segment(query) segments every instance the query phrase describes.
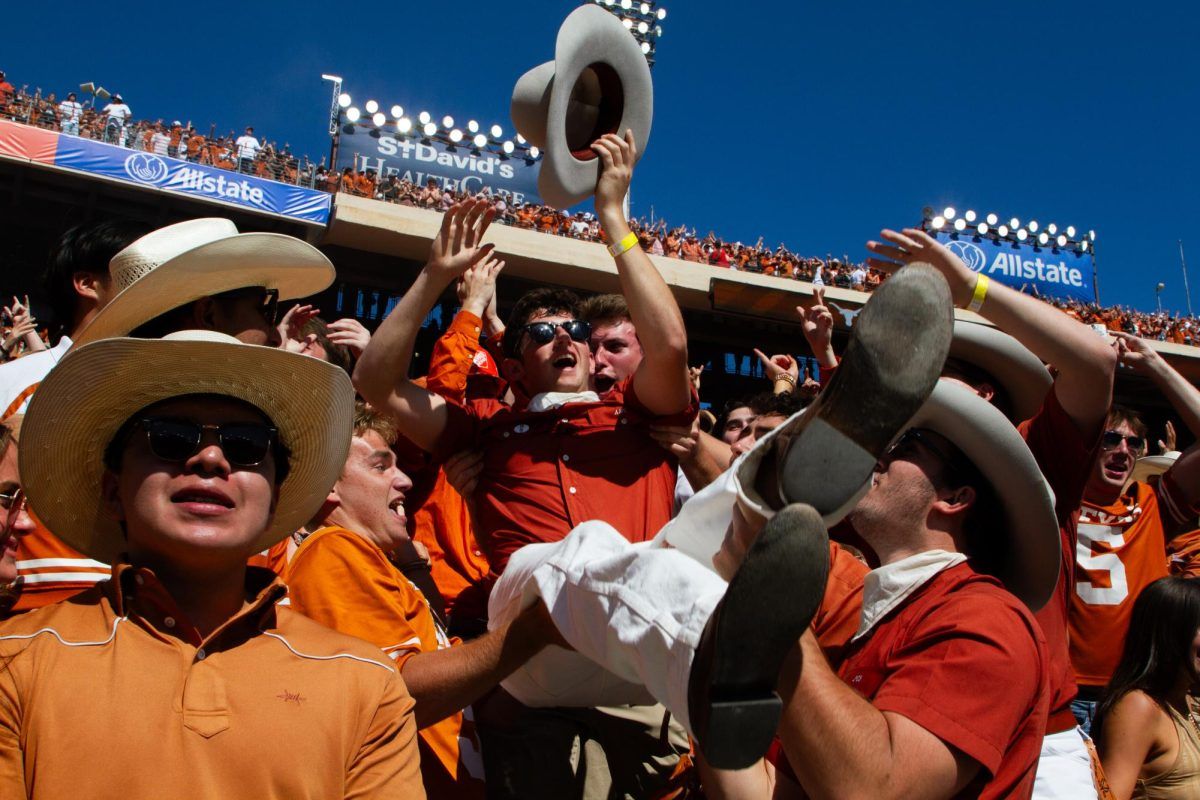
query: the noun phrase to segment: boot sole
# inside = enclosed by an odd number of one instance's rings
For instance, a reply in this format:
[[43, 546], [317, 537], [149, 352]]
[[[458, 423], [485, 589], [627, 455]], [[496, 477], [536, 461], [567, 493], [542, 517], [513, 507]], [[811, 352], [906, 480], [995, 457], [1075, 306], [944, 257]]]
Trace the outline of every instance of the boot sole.
[[830, 522], [864, 487], [879, 457], [931, 394], [944, 366], [953, 332], [953, 309], [949, 289], [942, 275], [926, 264], [913, 264], [895, 273], [876, 291], [857, 318], [848, 347], [836, 372], [779, 452], [779, 491], [784, 501], [809, 503]]
[[691, 717], [699, 749], [712, 766], [722, 769], [740, 769], [750, 766], [763, 756], [773, 740], [782, 711], [782, 702], [776, 690], [781, 664], [812, 621], [824, 595], [829, 566], [828, 534], [819, 514], [810, 506], [795, 504], [782, 510], [766, 523], [728, 588], [715, 614], [707, 687], [697, 687], [706, 691], [708, 713]]

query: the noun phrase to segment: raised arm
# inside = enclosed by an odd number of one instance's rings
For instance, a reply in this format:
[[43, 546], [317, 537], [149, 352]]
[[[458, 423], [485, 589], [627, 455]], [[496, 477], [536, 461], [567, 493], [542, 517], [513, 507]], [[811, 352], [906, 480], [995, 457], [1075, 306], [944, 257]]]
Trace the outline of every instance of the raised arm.
[[423, 320], [448, 286], [469, 268], [489, 257], [494, 245], [481, 243], [494, 212], [486, 201], [470, 200], [455, 204], [445, 213], [441, 228], [434, 240], [429, 260], [408, 291], [380, 326], [356, 365], [353, 377], [356, 390], [375, 408], [385, 411], [396, 419], [402, 433], [423, 449], [432, 450], [445, 428], [447, 417], [446, 400], [414, 384], [408, 376], [417, 334]]
[[[686, 332], [681, 313], [667, 285], [640, 246], [636, 244], [615, 258], [623, 294], [644, 352], [644, 358], [633, 378], [635, 391], [641, 403], [654, 414], [667, 415], [683, 411], [690, 403], [691, 391], [688, 373]], [[637, 150], [631, 130], [622, 138], [608, 133], [592, 145], [604, 164], [595, 195], [596, 211], [609, 243], [617, 247], [631, 232], [622, 206], [630, 185]]]
[[[1116, 353], [1094, 331], [1045, 302], [1016, 291], [995, 281], [989, 281], [979, 313], [1057, 370], [1055, 389], [1058, 401], [1080, 430], [1092, 431], [1104, 420], [1111, 402]], [[910, 228], [899, 233], [886, 229], [880, 234], [886, 242], [869, 241], [866, 247], [878, 257], [868, 258], [868, 265], [890, 273], [901, 265], [916, 261], [930, 263], [947, 278], [956, 306], [964, 308], [971, 302], [982, 275], [972, 271], [953, 253], [922, 230]]]

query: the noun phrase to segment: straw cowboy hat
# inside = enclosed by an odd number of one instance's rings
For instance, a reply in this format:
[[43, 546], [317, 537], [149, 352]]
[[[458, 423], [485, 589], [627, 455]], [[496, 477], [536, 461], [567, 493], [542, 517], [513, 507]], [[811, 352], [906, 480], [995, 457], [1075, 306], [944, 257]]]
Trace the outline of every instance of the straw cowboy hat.
[[1144, 483], [1151, 477], [1163, 474], [1173, 466], [1181, 455], [1180, 451], [1173, 450], [1159, 455], [1145, 456], [1137, 459], [1131, 472], [1127, 486], [1135, 481]]
[[157, 402], [186, 395], [211, 394], [239, 398], [262, 411], [279, 431], [280, 442], [290, 450], [290, 471], [279, 489], [277, 511], [253, 549], [263, 550], [303, 526], [317, 512], [343, 468], [350, 443], [355, 393], [345, 372], [321, 360], [275, 348], [243, 344], [228, 335], [207, 331], [183, 331], [158, 339], [113, 338], [72, 349], [40, 385], [25, 417], [19, 457], [23, 484], [30, 504], [47, 528], [76, 549], [100, 561], [112, 563], [126, 546], [120, 525], [105, 512], [101, 490], [104, 451], [123, 424], [137, 412]]
[[74, 341], [76, 346], [115, 336], [124, 336], [155, 317], [206, 296], [256, 286], [277, 290], [282, 301], [316, 294], [331, 285], [336, 275], [332, 263], [318, 249], [295, 237], [270, 233], [240, 233], [230, 220], [219, 218], [200, 218], [171, 225], [146, 234], [115, 255], [108, 266], [116, 294]]
[[1014, 424], [1032, 418], [1041, 407], [1053, 382], [1050, 373], [1038, 358], [1013, 337], [991, 326], [956, 320], [948, 358], [952, 361], [956, 359], [982, 369], [995, 379], [1011, 400]]
[[[1010, 567], [997, 577], [1032, 610], [1037, 611], [1049, 600], [1059, 577], [1060, 533], [1054, 510], [1054, 495], [1023, 438], [1000, 410], [964, 386], [939, 380], [930, 397], [904, 428], [924, 428], [942, 435], [959, 448], [992, 486], [1007, 515], [1012, 546]], [[803, 410], [766, 435], [731, 469], [736, 500], [745, 510], [769, 519], [776, 511], [754, 488], [760, 466], [776, 437], [784, 437], [800, 422]], [[780, 489], [784, 503], [805, 502], [805, 498], [783, 490], [786, 483], [780, 475]], [[869, 482], [863, 488], [845, 511], [849, 511], [869, 487]], [[675, 539], [668, 539], [673, 545], [680, 546]]]
[[601, 161], [589, 146], [604, 134], [633, 131], [639, 157], [644, 153], [650, 135], [653, 106], [653, 90], [648, 63], [634, 37], [613, 14], [596, 5], [585, 5], [572, 12], [563, 23], [557, 35], [554, 61], [544, 63], [525, 73], [518, 81], [512, 94], [511, 115], [517, 132], [544, 151], [538, 185], [543, 202], [558, 208], [568, 208], [592, 195], [600, 175]]

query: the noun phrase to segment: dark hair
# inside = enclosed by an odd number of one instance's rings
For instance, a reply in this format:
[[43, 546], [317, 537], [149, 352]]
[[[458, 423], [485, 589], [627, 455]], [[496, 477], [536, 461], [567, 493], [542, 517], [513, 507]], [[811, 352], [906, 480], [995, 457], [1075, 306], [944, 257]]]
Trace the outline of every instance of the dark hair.
[[1181, 670], [1191, 671], [1191, 645], [1200, 626], [1200, 579], [1171, 577], [1163, 577], [1143, 588], [1134, 603], [1121, 657], [1098, 706], [1092, 726], [1092, 737], [1098, 738], [1106, 716], [1125, 695], [1134, 690], [1141, 690], [1162, 706], [1179, 681]]
[[512, 357], [516, 357], [520, 342], [524, 334], [522, 329], [534, 316], [553, 314], [566, 314], [579, 319], [580, 298], [573, 292], [566, 289], [548, 287], [533, 290], [528, 292], [518, 299], [507, 320], [504, 344], [506, 353]]
[[1014, 414], [1012, 400], [1004, 384], [988, 371], [971, 362], [961, 359], [952, 357], [947, 359], [942, 373], [959, 378], [964, 382], [977, 389], [985, 383], [993, 388], [993, 396], [990, 402], [1007, 417], [1012, 419]]
[[[136, 338], [159, 339], [169, 334], [197, 327], [192, 321], [193, 307], [201, 298], [191, 301], [163, 313], [137, 327], [128, 336]], [[240, 298], [252, 291], [261, 291], [261, 287], [244, 287], [212, 295], [212, 300], [227, 311]]]
[[578, 309], [578, 318], [586, 321], [594, 325], [601, 322], [613, 322], [623, 320], [632, 321], [626, 300], [622, 294], [604, 294], [588, 297], [581, 302]]
[[1123, 423], [1127, 423], [1135, 435], [1146, 438], [1148, 434], [1148, 427], [1138, 412], [1125, 406], [1115, 405], [1110, 407], [1105, 425], [1107, 430], [1113, 429]]
[[[115, 473], [119, 472], [122, 465], [123, 451], [138, 424], [159, 405], [174, 400], [189, 399], [234, 401], [241, 404], [262, 416], [265, 422], [274, 427], [274, 423], [270, 416], [250, 402], [227, 395], [207, 393], [197, 393], [166, 398], [141, 408], [126, 419], [105, 447], [102, 458], [106, 468]], [[290, 472], [291, 449], [278, 437], [274, 440], [272, 448], [275, 464], [274, 482], [276, 486], [282, 485]]]
[[348, 374], [352, 373], [353, 365], [352, 355], [348, 347], [333, 343], [328, 336], [328, 324], [319, 317], [313, 317], [302, 326], [301, 331], [303, 335], [314, 334], [326, 354], [326, 361], [344, 370]]
[[716, 419], [713, 428], [713, 435], [718, 436], [724, 433], [730, 414], [735, 410], [739, 408], [749, 408], [749, 399], [745, 398], [735, 398], [729, 400], [725, 403]]
[[792, 390], [778, 394], [770, 392], [764, 392], [750, 397], [745, 404], [758, 416], [781, 416], [785, 418], [789, 418], [805, 408], [810, 404], [811, 400], [800, 395]]
[[117, 253], [152, 230], [143, 223], [130, 220], [110, 220], [102, 222], [78, 225], [65, 232], [52, 252], [42, 277], [45, 294], [59, 324], [66, 328], [72, 326], [79, 297], [74, 288], [74, 275], [78, 272], [87, 272], [101, 276], [107, 281], [109, 274], [109, 262]]
[[950, 462], [943, 465], [943, 472], [933, 484], [946, 489], [969, 487], [974, 491], [975, 497], [963, 520], [964, 548], [974, 571], [1000, 578], [1011, 573], [1013, 555], [1009, 525], [1009, 516], [992, 483], [969, 457], [954, 442], [939, 434], [947, 446], [946, 455]]

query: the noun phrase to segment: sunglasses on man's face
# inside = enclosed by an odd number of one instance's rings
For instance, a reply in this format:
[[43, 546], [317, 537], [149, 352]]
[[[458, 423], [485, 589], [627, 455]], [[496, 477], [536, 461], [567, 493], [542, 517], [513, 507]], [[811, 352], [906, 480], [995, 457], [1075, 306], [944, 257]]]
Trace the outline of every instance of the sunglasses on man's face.
[[1125, 435], [1118, 431], [1112, 430], [1107, 430], [1102, 434], [1101, 443], [1101, 447], [1106, 450], [1110, 450], [1119, 447], [1122, 441], [1126, 442], [1130, 451], [1135, 452], [1141, 452], [1146, 445], [1146, 441], [1144, 437], [1135, 435]]
[[568, 335], [572, 341], [580, 343], [588, 342], [591, 332], [591, 324], [582, 320], [567, 320], [555, 323], [543, 321], [527, 324], [520, 330], [525, 334], [538, 346], [545, 345], [554, 339], [557, 329], [561, 327]]
[[278, 434], [277, 428], [259, 423], [247, 422], [218, 425], [197, 423], [179, 419], [150, 417], [140, 420], [139, 424], [146, 433], [150, 450], [156, 457], [169, 462], [184, 463], [201, 450], [205, 431], [214, 431], [225, 458], [233, 467], [255, 467], [262, 463], [270, 452]]

